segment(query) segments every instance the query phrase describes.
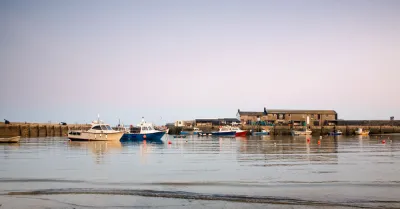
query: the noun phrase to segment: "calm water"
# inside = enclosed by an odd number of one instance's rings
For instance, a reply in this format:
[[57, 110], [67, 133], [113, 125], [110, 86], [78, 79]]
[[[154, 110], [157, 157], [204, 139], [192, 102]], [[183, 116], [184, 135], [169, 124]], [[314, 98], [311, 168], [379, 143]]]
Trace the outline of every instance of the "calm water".
[[[0, 144], [0, 206], [6, 207], [37, 207], [72, 206], [78, 208], [107, 206], [116, 208], [125, 206], [162, 207], [170, 208], [185, 207], [200, 208], [204, 207], [255, 208], [271, 204], [279, 208], [294, 207], [304, 208], [325, 206], [334, 207], [400, 207], [400, 136], [386, 136], [382, 138], [374, 136], [354, 137], [324, 137], [318, 145], [318, 137], [310, 137], [310, 142], [304, 137], [279, 136], [275, 137], [217, 138], [192, 136], [185, 139], [175, 139], [169, 136], [158, 142], [71, 142], [66, 138], [37, 138], [23, 139], [18, 145]], [[102, 202], [105, 196], [108, 201]], [[169, 139], [173, 144], [168, 144]], [[386, 140], [383, 145], [382, 139]]]

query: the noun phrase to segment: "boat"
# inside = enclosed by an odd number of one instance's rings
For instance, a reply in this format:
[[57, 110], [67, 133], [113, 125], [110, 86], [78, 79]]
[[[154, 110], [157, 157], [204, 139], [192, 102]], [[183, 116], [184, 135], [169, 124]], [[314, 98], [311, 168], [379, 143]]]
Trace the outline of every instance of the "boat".
[[310, 129], [306, 128], [302, 130], [296, 130], [292, 129], [291, 132], [292, 136], [307, 135], [311, 135], [312, 133], [312, 131]]
[[128, 132], [123, 134], [121, 140], [160, 140], [164, 136], [166, 132], [164, 131], [157, 130], [155, 129], [153, 124], [145, 122], [143, 118], [142, 117], [142, 122], [135, 127], [131, 126]]
[[20, 139], [20, 136], [13, 136], [15, 137], [0, 138], [0, 143], [18, 143]]
[[252, 132], [253, 137], [254, 136], [257, 136], [270, 135], [270, 131], [268, 130], [262, 130], [259, 132]]
[[87, 131], [83, 130], [70, 130], [68, 133], [68, 138], [72, 141], [119, 141], [123, 135], [124, 133], [123, 131], [113, 130], [110, 125], [103, 122], [98, 119], [97, 121], [93, 121], [91, 124], [91, 128]]
[[248, 131], [244, 130], [242, 130], [238, 127], [230, 127], [230, 130], [235, 131], [235, 136], [245, 136], [247, 135]]
[[328, 134], [331, 136], [337, 136], [342, 135], [342, 131], [338, 130], [334, 131], [333, 131]]
[[229, 127], [220, 127], [219, 131], [215, 131], [211, 132], [211, 135], [214, 136], [234, 136], [236, 135], [236, 131], [232, 131]]
[[174, 135], [173, 138], [186, 138], [186, 135]]
[[368, 130], [363, 130], [362, 128], [358, 128], [355, 132], [356, 135], [369, 135], [370, 131]]
[[193, 131], [181, 131], [180, 134], [183, 135], [193, 135], [191, 134], [195, 135], [198, 135], [199, 133], [203, 133], [201, 132], [203, 131], [198, 128], [194, 128]]

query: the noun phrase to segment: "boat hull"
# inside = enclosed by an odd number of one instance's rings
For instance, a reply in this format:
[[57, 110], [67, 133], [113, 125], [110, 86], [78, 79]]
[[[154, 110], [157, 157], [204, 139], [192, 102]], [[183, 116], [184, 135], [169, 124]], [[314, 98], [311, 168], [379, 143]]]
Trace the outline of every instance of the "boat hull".
[[20, 139], [20, 136], [15, 136], [17, 137], [2, 138], [0, 138], [0, 143], [18, 143]]
[[312, 133], [312, 131], [291, 131], [291, 133], [293, 136], [306, 135], [311, 135]]
[[107, 133], [93, 133], [72, 131], [68, 133], [68, 138], [72, 141], [119, 141], [123, 135], [124, 134], [123, 132]]
[[253, 132], [252, 135], [255, 136], [260, 136], [269, 135], [269, 132]]
[[232, 131], [228, 132], [213, 132], [211, 133], [213, 137], [214, 136], [235, 136], [236, 132], [235, 131]]
[[165, 132], [156, 132], [154, 133], [148, 133], [144, 134], [138, 133], [126, 133], [122, 136], [121, 140], [161, 140], [161, 139], [165, 134]]
[[237, 132], [236, 131], [235, 136], [242, 137], [247, 135], [247, 131], [239, 131], [241, 132]]
[[343, 134], [341, 133], [334, 133], [332, 132], [328, 134], [331, 136], [339, 136]]

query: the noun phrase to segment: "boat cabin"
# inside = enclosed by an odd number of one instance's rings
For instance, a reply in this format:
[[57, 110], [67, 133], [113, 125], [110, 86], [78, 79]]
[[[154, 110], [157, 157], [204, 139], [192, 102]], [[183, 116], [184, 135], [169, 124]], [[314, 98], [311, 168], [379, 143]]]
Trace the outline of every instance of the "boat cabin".
[[91, 130], [104, 130], [102, 131], [110, 130], [114, 130], [107, 124], [94, 124], [96, 125], [92, 125]]

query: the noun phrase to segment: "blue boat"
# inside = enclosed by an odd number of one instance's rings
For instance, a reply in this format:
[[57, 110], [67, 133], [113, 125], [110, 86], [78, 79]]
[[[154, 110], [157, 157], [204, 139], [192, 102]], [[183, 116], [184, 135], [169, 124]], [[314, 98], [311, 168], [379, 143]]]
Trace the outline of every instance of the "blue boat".
[[342, 135], [342, 132], [339, 130], [331, 132], [328, 134], [331, 136], [338, 136]]
[[181, 131], [180, 134], [183, 135], [198, 135], [199, 133], [203, 133], [201, 132], [203, 131], [198, 128], [194, 128], [194, 130], [192, 131]]
[[155, 129], [152, 123], [146, 123], [142, 118], [142, 122], [136, 127], [131, 126], [126, 133], [122, 136], [121, 141], [128, 140], [160, 140], [164, 136], [166, 132], [164, 131], [155, 130]]
[[235, 136], [236, 132], [237, 131], [233, 131], [229, 128], [225, 127], [222, 127], [218, 130], [220, 131], [217, 131], [211, 132], [211, 135], [214, 136]]
[[252, 132], [252, 135], [255, 136], [259, 136], [270, 135], [270, 131], [268, 130], [269, 131], [263, 130], [260, 132]]

